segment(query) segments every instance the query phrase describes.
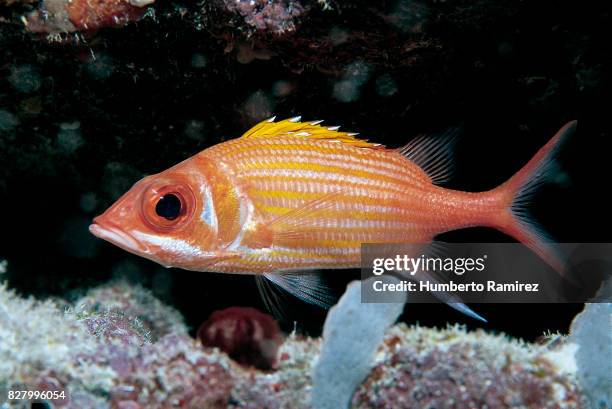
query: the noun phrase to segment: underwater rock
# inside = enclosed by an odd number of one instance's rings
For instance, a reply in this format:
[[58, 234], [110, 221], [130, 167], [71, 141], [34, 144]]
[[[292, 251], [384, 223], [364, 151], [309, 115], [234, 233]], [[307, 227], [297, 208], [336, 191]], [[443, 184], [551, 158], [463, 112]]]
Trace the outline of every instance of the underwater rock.
[[[83, 315], [77, 307], [64, 311], [57, 301], [39, 301], [22, 298], [0, 285], [0, 408], [22, 408], [26, 401], [7, 401], [7, 390], [64, 390], [67, 397], [51, 403], [57, 408], [148, 408], [153, 409], [179, 406], [185, 408], [311, 408], [312, 374], [320, 353], [326, 349], [321, 340], [289, 335], [279, 349], [277, 365], [273, 371], [263, 371], [239, 365], [217, 348], [205, 348], [186, 334], [179, 315], [158, 312], [167, 307], [140, 288], [117, 283], [95, 289], [82, 299], [97, 302], [102, 313], [91, 312]], [[583, 408], [572, 371], [563, 370], [557, 361], [572, 360], [571, 351], [557, 346], [528, 344], [480, 331], [470, 332], [457, 326], [441, 330], [401, 325], [388, 329], [375, 354], [373, 368], [355, 392], [350, 403], [351, 408], [478, 407]], [[168, 320], [179, 320], [173, 325], [165, 324], [152, 330], [160, 336], [148, 339], [131, 314]], [[356, 318], [353, 323], [357, 328], [362, 321]], [[125, 306], [122, 315], [117, 309]]]
[[583, 408], [581, 396], [571, 374], [559, 372], [553, 361], [548, 358], [546, 346], [528, 344], [502, 336], [493, 336], [482, 331], [468, 332], [462, 327], [455, 326], [442, 330], [397, 325], [386, 333], [382, 348], [378, 352], [375, 366], [353, 397], [352, 407], [361, 409], [390, 407], [399, 408], [433, 407], [498, 408]]
[[147, 330], [138, 318], [128, 316], [120, 311], [114, 310], [108, 310], [101, 312], [78, 311], [78, 319], [84, 323], [89, 333], [98, 337], [108, 342], [116, 340], [122, 345], [128, 346], [131, 345], [141, 346], [147, 343], [151, 343], [150, 331]]
[[191, 338], [184, 335], [169, 334], [152, 345], [147, 345], [130, 358], [124, 365], [125, 371], [121, 373], [111, 391], [111, 400], [116, 406], [152, 408], [178, 407], [191, 408], [224, 408], [229, 400], [233, 385], [234, 374], [228, 357], [215, 351], [202, 351]]
[[6, 110], [2, 109], [0, 109], [0, 132], [5, 131], [9, 131], [13, 128], [19, 124], [19, 122], [17, 118], [10, 112]]
[[382, 75], [375, 80], [376, 91], [379, 96], [385, 97], [389, 97], [395, 95], [398, 91], [398, 87], [395, 81], [392, 76], [387, 73]]
[[250, 121], [260, 121], [268, 118], [273, 115], [274, 101], [267, 93], [262, 90], [258, 90], [249, 96], [243, 104], [243, 115]]
[[349, 65], [346, 69], [341, 80], [334, 84], [333, 93], [334, 98], [341, 102], [352, 102], [358, 100], [360, 95], [360, 89], [369, 79], [371, 68], [360, 60]]
[[253, 308], [245, 307], [231, 307], [220, 311], [215, 311], [200, 327], [197, 333], [197, 337], [205, 347], [217, 347], [227, 354], [237, 362], [249, 366], [253, 366], [260, 369], [271, 369], [276, 361], [278, 349], [283, 340], [279, 326], [272, 316], [263, 313]]
[[75, 302], [78, 311], [97, 311], [101, 313], [112, 312], [137, 319], [141, 322], [145, 330], [149, 332], [153, 341], [167, 334], [186, 334], [187, 330], [182, 317], [178, 311], [166, 305], [160, 301], [148, 290], [138, 285], [133, 285], [121, 280], [116, 282], [90, 290], [86, 295]]
[[88, 0], [44, 0], [40, 9], [29, 14], [25, 20], [26, 26], [29, 31], [49, 34], [68, 33], [76, 31], [90, 31], [105, 27], [120, 27], [137, 20], [144, 14], [148, 5], [152, 4], [155, 0], [98, 0], [94, 1]]
[[29, 65], [17, 65], [12, 67], [11, 66], [10, 74], [7, 79], [8, 81], [17, 92], [28, 94], [35, 92], [42, 86], [42, 79], [39, 70], [35, 66]]
[[[140, 288], [123, 284], [97, 288], [80, 301], [94, 300], [108, 308], [126, 306], [123, 315], [115, 309], [98, 315], [71, 310], [64, 313], [57, 302], [21, 298], [4, 286], [0, 286], [0, 408], [22, 407], [23, 401], [6, 402], [8, 390], [64, 390], [67, 398], [48, 403], [60, 408], [163, 408], [179, 406], [185, 408], [260, 408], [286, 406], [291, 402], [298, 402], [291, 407], [308, 407], [298, 403], [308, 401], [307, 389], [311, 362], [317, 351], [319, 342], [292, 337], [281, 347], [278, 371], [273, 374], [243, 368], [216, 348], [202, 349], [201, 345], [179, 328], [180, 318], [172, 332], [151, 343], [125, 342], [127, 338], [136, 335], [133, 326], [125, 325], [130, 313], [141, 311], [144, 305], [157, 309], [163, 304], [154, 301]], [[145, 303], [135, 306], [133, 301], [145, 299]]]
[[387, 17], [388, 21], [402, 31], [407, 32], [412, 32], [417, 33], [422, 31], [423, 27], [427, 22], [430, 13], [428, 5], [423, 2], [416, 0], [399, 0], [395, 5], [392, 12]]
[[243, 26], [250, 32], [259, 31], [264, 31], [275, 34], [281, 34], [296, 30], [296, 20], [308, 11], [309, 7], [303, 5], [300, 1], [292, 0], [217, 0], [217, 7], [222, 10], [228, 13], [229, 20], [234, 22], [238, 27]]
[[[0, 406], [6, 401], [8, 390], [64, 390], [74, 396], [79, 396], [78, 402], [84, 403], [83, 407], [100, 407], [89, 403], [98, 399], [91, 391], [109, 389], [116, 375], [113, 370], [96, 358], [100, 350], [100, 344], [97, 338], [91, 336], [74, 314], [64, 314], [57, 304], [51, 301], [37, 301], [32, 298], [25, 299], [8, 290], [4, 285], [0, 285]], [[11, 407], [23, 407], [21, 403], [15, 401]], [[65, 402], [57, 401], [59, 408]]]
[[56, 138], [57, 147], [59, 152], [67, 156], [73, 154], [79, 148], [84, 145], [84, 141], [81, 135], [80, 128], [80, 121], [75, 121], [73, 122], [61, 123], [59, 126], [59, 131]]

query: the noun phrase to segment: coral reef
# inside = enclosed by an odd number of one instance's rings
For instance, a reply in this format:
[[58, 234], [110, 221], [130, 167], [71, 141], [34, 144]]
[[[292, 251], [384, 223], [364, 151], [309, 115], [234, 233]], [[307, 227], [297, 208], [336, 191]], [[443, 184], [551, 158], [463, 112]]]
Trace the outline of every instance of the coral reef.
[[91, 290], [84, 296], [80, 298], [74, 303], [79, 317], [88, 319], [99, 318], [100, 314], [111, 314], [115, 316], [129, 317], [138, 320], [139, 324], [149, 335], [153, 341], [169, 333], [185, 335], [186, 329], [183, 319], [179, 312], [163, 303], [153, 296], [151, 292], [137, 285], [130, 285], [123, 281], [118, 281], [108, 285], [95, 288]]
[[[19, 407], [23, 402], [6, 400], [8, 390], [64, 390], [67, 398], [51, 402], [58, 408], [157, 408], [180, 407], [186, 408], [277, 407], [278, 398], [284, 396], [284, 402], [291, 402], [302, 393], [301, 402], [307, 402], [305, 388], [312, 359], [316, 354], [317, 341], [303, 341], [294, 336], [279, 349], [278, 372], [273, 374], [244, 369], [216, 348], [204, 349], [180, 327], [180, 318], [170, 333], [165, 334], [158, 328], [151, 328], [162, 337], [154, 343], [136, 317], [127, 318], [127, 312], [140, 313], [145, 306], [154, 309], [142, 322], [151, 322], [153, 317], [172, 317], [176, 312], [155, 301], [142, 288], [116, 284], [91, 291], [84, 299], [100, 308], [92, 312], [82, 313], [83, 306], [63, 311], [57, 302], [20, 298], [4, 286], [0, 287], [0, 407]], [[112, 309], [102, 310], [100, 306], [107, 301]], [[116, 308], [121, 305], [127, 306], [123, 314]]]
[[[97, 407], [86, 403], [93, 403], [99, 399], [90, 392], [97, 390], [108, 390], [111, 386], [116, 373], [108, 366], [103, 364], [97, 359], [101, 345], [96, 337], [92, 337], [74, 315], [64, 314], [55, 302], [49, 301], [41, 302], [31, 299], [23, 299], [8, 290], [3, 284], [0, 289], [0, 402], [7, 399], [7, 391], [24, 389], [53, 390], [62, 390], [67, 387], [73, 402], [84, 403], [83, 407]], [[18, 402], [12, 402], [17, 406]]]
[[68, 33], [76, 31], [88, 31], [95, 30], [105, 27], [120, 27], [138, 19], [146, 12], [146, 7], [155, 0], [98, 0], [94, 1], [88, 0], [43, 0], [40, 9], [29, 14], [24, 21], [29, 31], [52, 34]]
[[263, 313], [253, 308], [245, 307], [231, 307], [220, 311], [216, 311], [198, 328], [197, 337], [205, 347], [216, 347], [227, 354], [238, 363], [249, 365], [262, 369], [269, 369], [273, 367], [276, 361], [278, 349], [283, 339], [279, 326], [272, 316]]
[[556, 408], [560, 407], [583, 408], [581, 395], [571, 375], [558, 368], [553, 360], [546, 356], [549, 352], [545, 346], [534, 346], [511, 340], [502, 336], [492, 336], [480, 331], [469, 333], [459, 327], [450, 327], [445, 330], [437, 330], [417, 327], [410, 330], [400, 325], [388, 331], [377, 357], [375, 366], [369, 376], [357, 391], [352, 400], [354, 408], [382, 408], [386, 407], [403, 408], [427, 407], [498, 408]]
[[[437, 22], [446, 11], [442, 6], [416, 1], [399, 1], [395, 7], [381, 7], [377, 9], [362, 3], [335, 4], [331, 1], [269, 0], [218, 0], [200, 3], [170, 4], [155, 4], [153, 0], [101, 0], [91, 1], [43, 0], [37, 10], [12, 17], [24, 23], [27, 31], [46, 34], [48, 39], [68, 43], [67, 38], [81, 39], [81, 36], [67, 36], [68, 33], [82, 32], [90, 35], [99, 29], [109, 27], [122, 27], [139, 20], [144, 16], [150, 16], [158, 28], [161, 18], [167, 20], [174, 30], [193, 32], [207, 31], [215, 41], [221, 41], [226, 52], [235, 51], [238, 61], [245, 62], [279, 56], [297, 72], [309, 66], [316, 66], [342, 77], [347, 65], [362, 61], [368, 64], [394, 68], [416, 64], [442, 48], [440, 39], [430, 35], [426, 27]], [[470, 26], [479, 26], [487, 21], [480, 15], [480, 9], [465, 8], [465, 14], [460, 17], [469, 21]], [[507, 2], [503, 13], [513, 13], [515, 8], [512, 2]], [[347, 23], [339, 25], [333, 20], [355, 15]], [[24, 1], [10, 4], [24, 5]]]
[[249, 26], [256, 30], [265, 30], [274, 34], [281, 34], [296, 30], [296, 19], [307, 11], [308, 7], [295, 0], [274, 0], [270, 1], [266, 0], [217, 0], [218, 7], [227, 11], [229, 15], [237, 15], [243, 20], [247, 27]]
[[[279, 348], [277, 365], [272, 372], [240, 366], [217, 348], [205, 348], [188, 336], [175, 311], [158, 302], [142, 288], [115, 283], [92, 290], [83, 299], [88, 302], [63, 310], [58, 301], [39, 301], [21, 298], [4, 286], [0, 289], [0, 408], [22, 407], [23, 401], [6, 401], [7, 390], [65, 390], [66, 398], [51, 402], [58, 408], [275, 408], [310, 408], [313, 383], [311, 374], [322, 350], [321, 340], [290, 335]], [[440, 330], [402, 325], [387, 330], [371, 364], [373, 368], [357, 389], [350, 402], [352, 408], [390, 407], [399, 408], [424, 407], [479, 407], [582, 408], [581, 395], [575, 381], [574, 349], [568, 348], [565, 340], [545, 345], [531, 345], [481, 331], [469, 332], [459, 326]], [[178, 318], [177, 324], [158, 327], [149, 323], [171, 319]], [[85, 305], [99, 306], [86, 313]]]

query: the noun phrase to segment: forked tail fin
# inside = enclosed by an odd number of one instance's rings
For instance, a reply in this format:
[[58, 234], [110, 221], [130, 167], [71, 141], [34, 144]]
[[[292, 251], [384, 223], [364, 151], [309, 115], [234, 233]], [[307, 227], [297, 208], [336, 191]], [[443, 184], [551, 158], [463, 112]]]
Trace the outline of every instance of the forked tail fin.
[[495, 217], [493, 226], [524, 244], [528, 247], [561, 274], [564, 275], [565, 269], [563, 258], [555, 249], [550, 238], [546, 234], [532, 219], [527, 211], [527, 207], [534, 192], [544, 182], [554, 168], [554, 155], [565, 140], [575, 131], [577, 122], [571, 121], [565, 125], [542, 147], [526, 165], [507, 181], [493, 190], [493, 194], [498, 195], [503, 205], [503, 211]]

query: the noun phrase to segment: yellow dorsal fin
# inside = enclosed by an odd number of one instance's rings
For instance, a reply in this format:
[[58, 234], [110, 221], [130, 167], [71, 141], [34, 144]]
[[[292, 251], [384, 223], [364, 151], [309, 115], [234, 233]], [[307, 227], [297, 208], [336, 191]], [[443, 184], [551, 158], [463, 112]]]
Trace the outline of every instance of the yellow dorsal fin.
[[357, 133], [351, 133], [339, 131], [339, 127], [326, 127], [319, 124], [323, 121], [304, 122], [300, 122], [301, 117], [296, 117], [275, 122], [273, 117], [254, 126], [242, 135], [243, 138], [270, 138], [282, 136], [297, 136], [310, 139], [335, 141], [354, 146], [367, 148], [380, 149], [384, 149], [384, 145], [369, 142], [366, 140], [356, 138]]

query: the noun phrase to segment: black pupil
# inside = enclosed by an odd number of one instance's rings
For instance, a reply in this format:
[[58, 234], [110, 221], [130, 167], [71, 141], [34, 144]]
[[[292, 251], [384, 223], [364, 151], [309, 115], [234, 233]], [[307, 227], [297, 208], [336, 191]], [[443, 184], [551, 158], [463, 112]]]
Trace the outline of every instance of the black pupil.
[[157, 215], [165, 218], [169, 220], [173, 220], [177, 218], [180, 214], [181, 210], [181, 201], [176, 195], [172, 194], [166, 194], [160, 198], [155, 208]]

